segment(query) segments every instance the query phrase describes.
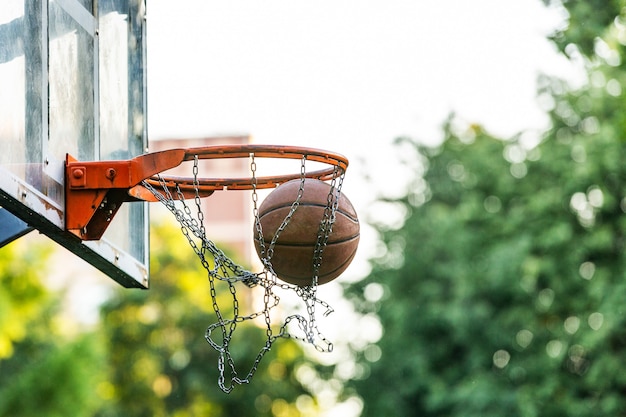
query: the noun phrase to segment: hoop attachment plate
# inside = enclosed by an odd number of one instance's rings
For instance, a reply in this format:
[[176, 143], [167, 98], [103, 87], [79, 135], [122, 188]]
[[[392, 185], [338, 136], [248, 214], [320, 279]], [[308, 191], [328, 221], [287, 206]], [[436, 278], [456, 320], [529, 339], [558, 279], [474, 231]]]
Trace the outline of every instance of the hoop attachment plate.
[[272, 145], [219, 145], [184, 149], [174, 149], [142, 155], [128, 160], [81, 162], [67, 154], [65, 168], [65, 179], [66, 229], [83, 240], [97, 240], [101, 238], [122, 203], [133, 201], [157, 201], [154, 195], [141, 184], [144, 180], [153, 185], [165, 184], [173, 190], [175, 186], [186, 196], [195, 196], [197, 191], [201, 197], [207, 197], [217, 190], [243, 190], [273, 188], [287, 181], [301, 177], [302, 173], [242, 178], [199, 178], [166, 176], [159, 179], [156, 175], [175, 167], [186, 161], [198, 159], [248, 158], [252, 155], [256, 158], [305, 159], [330, 165], [328, 168], [305, 173], [305, 177], [326, 180], [346, 171], [348, 160], [342, 155], [314, 148]]

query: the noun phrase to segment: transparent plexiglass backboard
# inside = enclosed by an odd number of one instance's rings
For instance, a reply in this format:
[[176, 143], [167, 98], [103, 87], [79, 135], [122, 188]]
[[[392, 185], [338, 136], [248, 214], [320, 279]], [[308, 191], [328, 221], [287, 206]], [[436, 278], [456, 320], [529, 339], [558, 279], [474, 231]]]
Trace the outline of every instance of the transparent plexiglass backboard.
[[[128, 203], [121, 207], [101, 241], [83, 242], [65, 230], [64, 165], [66, 153], [81, 161], [129, 159], [145, 152], [147, 145], [145, 58], [145, 0], [2, 0], [0, 11], [0, 159], [0, 219], [12, 214], [27, 227], [34, 227], [125, 286], [130, 287], [148, 287], [148, 239], [149, 221], [146, 203]], [[11, 234], [14, 221], [0, 223], [1, 235]]]

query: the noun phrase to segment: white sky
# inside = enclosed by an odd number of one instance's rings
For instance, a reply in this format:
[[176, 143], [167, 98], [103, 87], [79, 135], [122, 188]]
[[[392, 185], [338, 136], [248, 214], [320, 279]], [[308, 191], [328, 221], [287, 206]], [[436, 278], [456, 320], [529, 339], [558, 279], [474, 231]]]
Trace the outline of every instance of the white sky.
[[407, 134], [429, 140], [438, 135], [436, 128], [447, 113], [454, 109], [467, 119], [484, 123], [494, 132], [505, 135], [542, 124], [541, 115], [534, 104], [535, 82], [538, 71], [553, 72], [564, 67], [545, 37], [560, 19], [559, 12], [547, 12], [539, 0], [454, 0], [450, 1], [380, 0], [365, 1], [327, 0], [306, 3], [290, 0], [220, 2], [201, 0], [151, 0], [148, 6], [149, 50], [149, 125], [151, 138], [239, 133], [252, 134], [259, 143], [284, 143], [330, 147], [349, 155], [373, 154], [375, 150], [362, 144], [387, 145], [395, 136]]

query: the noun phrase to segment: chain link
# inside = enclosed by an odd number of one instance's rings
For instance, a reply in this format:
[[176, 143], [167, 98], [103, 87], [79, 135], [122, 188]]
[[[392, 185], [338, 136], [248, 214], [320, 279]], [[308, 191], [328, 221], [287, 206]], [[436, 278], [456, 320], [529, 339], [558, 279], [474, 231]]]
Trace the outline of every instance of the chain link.
[[[207, 327], [205, 338], [209, 344], [218, 354], [218, 385], [223, 392], [230, 393], [236, 385], [249, 383], [257, 370], [264, 356], [278, 338], [293, 338], [313, 345], [319, 351], [332, 351], [333, 345], [318, 329], [316, 318], [316, 304], [325, 308], [324, 317], [333, 312], [329, 304], [317, 298], [317, 284], [324, 251], [335, 220], [345, 172], [336, 167], [332, 178], [323, 217], [320, 222], [313, 258], [313, 275], [310, 286], [299, 286], [278, 282], [271, 263], [275, 246], [281, 233], [285, 230], [299, 206], [305, 190], [306, 170], [306, 155], [302, 156], [300, 163], [300, 187], [288, 213], [269, 241], [265, 241], [258, 210], [257, 167], [254, 154], [250, 153], [250, 163], [255, 241], [259, 244], [263, 271], [256, 273], [250, 272], [230, 259], [206, 236], [205, 215], [199, 190], [199, 176], [198, 155], [193, 159], [193, 177], [195, 216], [179, 185], [171, 188], [160, 176], [158, 189], [145, 180], [142, 184], [174, 215], [179, 224], [181, 231], [207, 271], [211, 299], [216, 321]], [[238, 372], [229, 347], [238, 324], [263, 317], [265, 332], [265, 341], [250, 368], [242, 378]], [[272, 310], [278, 306], [280, 301], [277, 290], [293, 291], [306, 305], [306, 317], [298, 314], [287, 316], [276, 330], [272, 321]], [[240, 312], [240, 304], [237, 295], [237, 286], [240, 282], [249, 287], [261, 287], [263, 291], [263, 309], [245, 315]], [[225, 318], [226, 310], [219, 304], [229, 292], [231, 301], [229, 317]], [[223, 292], [222, 286], [228, 287], [228, 293]], [[292, 323], [300, 331], [292, 331]]]

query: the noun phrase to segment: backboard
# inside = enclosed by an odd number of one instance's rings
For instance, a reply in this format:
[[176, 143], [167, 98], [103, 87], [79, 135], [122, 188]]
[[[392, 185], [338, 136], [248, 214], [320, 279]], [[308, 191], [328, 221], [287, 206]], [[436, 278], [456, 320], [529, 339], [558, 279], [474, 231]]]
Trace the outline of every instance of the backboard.
[[149, 223], [147, 203], [135, 202], [122, 206], [101, 240], [83, 241], [65, 230], [64, 166], [67, 153], [83, 161], [128, 159], [144, 153], [147, 148], [145, 49], [145, 0], [3, 0], [0, 9], [0, 161], [0, 244], [6, 243], [35, 228], [126, 287], [148, 288]]

